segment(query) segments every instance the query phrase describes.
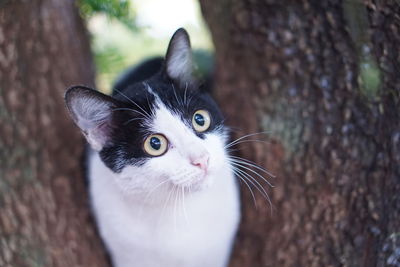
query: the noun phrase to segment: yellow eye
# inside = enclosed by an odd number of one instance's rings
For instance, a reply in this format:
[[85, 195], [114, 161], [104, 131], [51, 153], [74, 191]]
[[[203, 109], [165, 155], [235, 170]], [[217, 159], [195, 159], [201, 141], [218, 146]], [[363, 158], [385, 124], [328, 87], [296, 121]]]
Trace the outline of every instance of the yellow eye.
[[153, 134], [149, 136], [145, 139], [144, 145], [144, 149], [146, 153], [152, 156], [160, 156], [162, 155], [167, 151], [168, 147], [168, 142], [167, 140], [163, 135], [159, 134]]
[[199, 110], [195, 112], [192, 119], [192, 124], [194, 128], [197, 132], [203, 132], [207, 130], [210, 127], [211, 119], [209, 112], [205, 110]]

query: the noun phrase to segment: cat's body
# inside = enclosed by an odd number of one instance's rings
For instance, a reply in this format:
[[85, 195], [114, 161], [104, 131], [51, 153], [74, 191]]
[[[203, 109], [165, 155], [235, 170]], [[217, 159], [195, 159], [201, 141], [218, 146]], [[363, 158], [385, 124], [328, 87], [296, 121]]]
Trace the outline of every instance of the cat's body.
[[[92, 148], [88, 158], [90, 199], [101, 236], [110, 253], [114, 267], [194, 267], [199, 266], [222, 267], [227, 265], [240, 215], [238, 189], [226, 149], [227, 133], [221, 114], [215, 102], [192, 81], [189, 40], [186, 32], [181, 29], [171, 39], [165, 62], [160, 71], [144, 81], [137, 83], [135, 77], [149, 76], [145, 73], [132, 73], [126, 76], [114, 96], [110, 97], [84, 87], [72, 87], [66, 94], [66, 103], [72, 117], [86, 137]], [[157, 66], [153, 65], [139, 70], [152, 69]], [[126, 83], [129, 79], [135, 83]]]
[[157, 267], [197, 267], [212, 266], [219, 267], [226, 266], [229, 256], [239, 218], [238, 199], [236, 185], [231, 173], [227, 172], [221, 173], [214, 185], [207, 190], [185, 195], [185, 212], [182, 206], [182, 200], [171, 193], [169, 203], [165, 202], [168, 196], [164, 196], [151, 203], [145, 203], [134, 196], [131, 198], [121, 195], [120, 190], [110, 178], [112, 174], [108, 168], [102, 163], [97, 153], [93, 153], [90, 158], [90, 177], [91, 181], [90, 190], [92, 205], [94, 210], [101, 235], [112, 257], [115, 267]]

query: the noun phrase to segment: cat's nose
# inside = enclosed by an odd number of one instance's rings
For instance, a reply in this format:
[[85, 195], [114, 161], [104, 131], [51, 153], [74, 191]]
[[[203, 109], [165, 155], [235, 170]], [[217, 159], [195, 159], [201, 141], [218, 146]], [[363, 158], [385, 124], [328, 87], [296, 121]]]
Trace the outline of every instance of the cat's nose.
[[199, 156], [190, 157], [191, 164], [198, 167], [204, 171], [207, 171], [208, 166], [209, 162], [209, 154], [207, 153], [205, 153]]

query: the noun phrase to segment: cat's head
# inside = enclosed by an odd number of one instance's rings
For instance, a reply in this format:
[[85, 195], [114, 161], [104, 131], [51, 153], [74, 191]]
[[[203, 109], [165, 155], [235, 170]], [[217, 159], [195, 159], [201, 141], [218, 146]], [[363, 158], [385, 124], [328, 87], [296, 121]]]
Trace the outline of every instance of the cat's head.
[[82, 131], [92, 148], [98, 152], [102, 161], [114, 174], [115, 178], [122, 189], [128, 192], [143, 192], [151, 190], [162, 183], [181, 186], [187, 188], [200, 189], [212, 184], [214, 177], [218, 176], [228, 163], [224, 146], [226, 141], [226, 131], [223, 124], [223, 118], [217, 105], [208, 94], [204, 92], [192, 78], [192, 71], [193, 65], [189, 37], [185, 29], [179, 29], [172, 37], [168, 48], [164, 63], [159, 73], [142, 82], [133, 84], [111, 97], [89, 88], [78, 86], [70, 88], [65, 95], [66, 104], [74, 121]]

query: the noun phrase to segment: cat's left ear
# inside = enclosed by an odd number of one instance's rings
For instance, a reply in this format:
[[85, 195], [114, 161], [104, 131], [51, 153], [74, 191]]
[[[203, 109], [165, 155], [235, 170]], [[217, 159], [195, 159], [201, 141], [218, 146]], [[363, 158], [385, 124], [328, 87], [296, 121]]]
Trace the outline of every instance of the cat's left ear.
[[167, 52], [165, 62], [165, 70], [168, 77], [177, 82], [183, 87], [189, 84], [193, 83], [193, 79], [192, 75], [193, 71], [193, 64], [192, 53], [189, 36], [185, 29], [181, 28], [175, 32], [170, 41]]

